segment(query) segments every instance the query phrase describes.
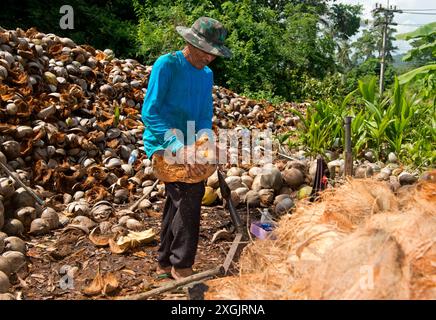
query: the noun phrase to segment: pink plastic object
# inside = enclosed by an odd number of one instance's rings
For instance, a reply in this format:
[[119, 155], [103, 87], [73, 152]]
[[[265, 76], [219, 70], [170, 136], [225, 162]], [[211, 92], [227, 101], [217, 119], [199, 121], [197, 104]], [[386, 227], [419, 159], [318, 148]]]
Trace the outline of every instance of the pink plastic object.
[[[254, 221], [256, 222], [252, 222], [250, 228], [250, 232], [259, 239], [263, 240], [265, 239], [269, 239], [273, 240], [277, 238], [271, 233], [274, 231], [270, 230], [268, 230], [263, 226], [266, 224], [263, 224], [259, 221]], [[274, 229], [274, 226], [271, 227], [267, 229]]]

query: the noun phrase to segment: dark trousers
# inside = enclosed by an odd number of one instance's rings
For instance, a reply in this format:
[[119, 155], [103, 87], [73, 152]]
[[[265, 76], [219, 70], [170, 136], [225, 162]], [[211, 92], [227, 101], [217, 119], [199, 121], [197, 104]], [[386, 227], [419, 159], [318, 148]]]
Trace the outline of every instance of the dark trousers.
[[164, 267], [172, 265], [177, 268], [188, 268], [193, 266], [198, 245], [200, 222], [201, 201], [205, 190], [204, 182], [192, 184], [177, 182], [165, 184], [167, 198], [165, 204], [164, 208], [161, 228], [160, 247], [158, 251], [158, 261], [160, 265]]

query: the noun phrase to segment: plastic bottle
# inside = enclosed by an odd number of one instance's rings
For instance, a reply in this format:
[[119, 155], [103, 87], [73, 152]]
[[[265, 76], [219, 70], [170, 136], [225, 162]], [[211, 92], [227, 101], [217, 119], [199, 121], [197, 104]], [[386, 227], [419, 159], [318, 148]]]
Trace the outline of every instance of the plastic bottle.
[[268, 225], [272, 226], [274, 223], [273, 219], [268, 210], [269, 209], [264, 208], [262, 212], [261, 213], [261, 219], [260, 221], [262, 225]]
[[137, 159], [138, 157], [138, 149], [137, 151], [136, 149], [132, 151], [128, 160], [128, 164], [133, 165]]

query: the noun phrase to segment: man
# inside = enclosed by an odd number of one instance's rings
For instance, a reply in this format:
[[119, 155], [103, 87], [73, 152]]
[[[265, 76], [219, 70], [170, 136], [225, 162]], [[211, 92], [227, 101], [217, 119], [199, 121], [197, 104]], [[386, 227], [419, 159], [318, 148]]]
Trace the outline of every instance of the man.
[[[176, 28], [177, 32], [187, 41], [184, 50], [166, 54], [158, 58], [153, 66], [146, 95], [144, 101], [141, 115], [146, 128], [144, 134], [144, 149], [150, 159], [157, 152], [171, 151], [179, 160], [184, 159], [189, 174], [200, 175], [204, 173], [205, 167], [201, 164], [187, 164], [185, 159], [192, 159], [195, 155], [195, 150], [192, 141], [188, 144], [185, 137], [182, 142], [179, 137], [174, 133], [174, 129], [180, 130], [187, 138], [187, 121], [195, 121], [195, 131], [212, 128], [213, 105], [212, 93], [213, 79], [213, 72], [207, 67], [217, 56], [226, 57], [231, 57], [230, 51], [223, 43], [227, 33], [221, 23], [209, 17], [201, 17], [195, 21], [191, 28], [181, 27]], [[204, 182], [190, 184], [181, 182], [165, 183], [167, 197], [164, 209], [161, 228], [161, 240], [158, 256], [157, 274], [163, 275], [170, 273], [173, 278], [178, 279], [191, 275], [197, 249], [199, 235], [201, 202], [204, 194]]]

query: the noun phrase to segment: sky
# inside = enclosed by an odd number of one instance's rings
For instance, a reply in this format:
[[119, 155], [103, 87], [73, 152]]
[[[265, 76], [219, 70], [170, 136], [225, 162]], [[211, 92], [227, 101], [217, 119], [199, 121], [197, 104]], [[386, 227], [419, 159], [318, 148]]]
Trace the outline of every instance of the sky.
[[[393, 26], [397, 29], [398, 34], [412, 31], [419, 27], [418, 25], [425, 24], [436, 21], [436, 2], [427, 0], [360, 0], [337, 0], [336, 3], [353, 4], [361, 4], [363, 7], [362, 19], [372, 19], [371, 11], [375, 8], [376, 3], [382, 4], [382, 6], [386, 8], [388, 3], [393, 6], [397, 5], [397, 9], [414, 9], [418, 10], [429, 9], [434, 9], [430, 11], [419, 11], [427, 14], [419, 14], [395, 13], [394, 22], [399, 24], [397, 26]], [[407, 41], [397, 41], [393, 43], [399, 48], [394, 54], [400, 54], [408, 51], [411, 47]], [[353, 40], [355, 40], [353, 36]]]

